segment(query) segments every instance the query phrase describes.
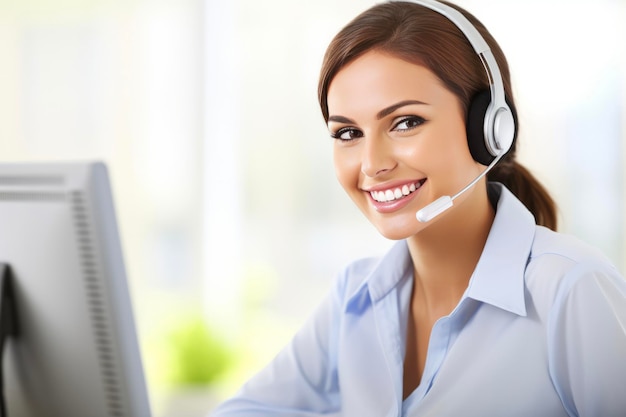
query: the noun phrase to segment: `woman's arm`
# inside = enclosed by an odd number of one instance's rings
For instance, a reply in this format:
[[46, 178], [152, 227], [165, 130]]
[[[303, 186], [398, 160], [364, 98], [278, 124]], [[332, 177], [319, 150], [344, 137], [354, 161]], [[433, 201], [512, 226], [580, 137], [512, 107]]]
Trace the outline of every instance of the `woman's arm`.
[[319, 415], [331, 416], [339, 415], [340, 403], [336, 370], [336, 342], [340, 321], [343, 293], [340, 279], [330, 293], [292, 340], [275, 358], [272, 362], [245, 384], [235, 396], [219, 406], [210, 416], [215, 417], [250, 417], [261, 416], [274, 417], [287, 416], [291, 417]]
[[626, 385], [626, 282], [614, 269], [601, 265], [582, 264], [570, 271], [564, 280], [558, 293], [548, 326], [550, 371], [556, 388], [570, 416], [626, 416], [626, 397], [624, 389]]

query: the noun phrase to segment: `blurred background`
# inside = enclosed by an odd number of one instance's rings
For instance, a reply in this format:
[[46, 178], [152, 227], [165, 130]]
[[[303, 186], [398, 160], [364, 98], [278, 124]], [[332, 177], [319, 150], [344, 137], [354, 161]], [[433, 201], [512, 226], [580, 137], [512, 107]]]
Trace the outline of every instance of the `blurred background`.
[[[375, 3], [371, 0], [318, 0], [311, 2], [275, 0], [0, 0], [0, 161], [43, 161], [97, 159], [106, 161], [110, 169], [147, 380], [155, 416], [202, 416], [275, 355], [324, 295], [340, 268], [354, 258], [379, 254], [390, 246], [364, 219], [336, 183], [331, 161], [331, 141], [316, 103], [317, 76], [325, 48], [336, 32], [357, 14]], [[602, 249], [624, 274], [626, 270], [625, 172], [626, 146], [626, 3], [620, 0], [579, 1], [573, 0], [457, 0], [486, 24], [509, 57], [520, 116], [520, 158], [544, 183], [559, 203], [561, 231], [574, 234]]]

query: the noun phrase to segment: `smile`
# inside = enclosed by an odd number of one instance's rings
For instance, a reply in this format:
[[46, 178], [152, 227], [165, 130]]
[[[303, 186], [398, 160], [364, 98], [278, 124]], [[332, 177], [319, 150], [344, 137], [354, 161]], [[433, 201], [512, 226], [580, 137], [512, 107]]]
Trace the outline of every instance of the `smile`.
[[403, 198], [409, 195], [417, 190], [421, 187], [425, 180], [421, 180], [410, 184], [406, 184], [401, 187], [391, 189], [376, 191], [370, 191], [370, 195], [375, 201], [383, 203], [398, 200]]

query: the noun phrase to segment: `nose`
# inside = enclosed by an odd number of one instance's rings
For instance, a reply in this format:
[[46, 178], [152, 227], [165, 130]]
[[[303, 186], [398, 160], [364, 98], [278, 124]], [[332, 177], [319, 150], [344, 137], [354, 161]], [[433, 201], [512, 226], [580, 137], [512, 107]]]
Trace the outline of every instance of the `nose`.
[[372, 179], [392, 170], [396, 167], [396, 162], [393, 156], [391, 145], [384, 137], [368, 137], [363, 143], [361, 162], [361, 172]]

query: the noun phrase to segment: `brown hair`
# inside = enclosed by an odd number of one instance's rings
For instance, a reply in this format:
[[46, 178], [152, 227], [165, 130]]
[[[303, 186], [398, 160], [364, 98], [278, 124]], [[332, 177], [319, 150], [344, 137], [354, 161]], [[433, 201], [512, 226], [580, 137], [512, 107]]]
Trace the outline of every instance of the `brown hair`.
[[[487, 75], [480, 59], [463, 33], [449, 20], [437, 12], [411, 2], [392, 1], [373, 6], [358, 16], [341, 30], [330, 43], [323, 60], [318, 87], [318, 99], [324, 119], [328, 121], [327, 95], [330, 84], [337, 73], [347, 64], [370, 50], [384, 51], [409, 62], [425, 66], [435, 73], [449, 90], [458, 97], [466, 113], [472, 99], [476, 94], [489, 88]], [[535, 217], [537, 223], [556, 231], [557, 223], [556, 205], [547, 191], [529, 171], [515, 160], [517, 139], [507, 154], [487, 175], [488, 180], [501, 182], [519, 198]], [[463, 13], [485, 39], [496, 59], [502, 76], [507, 100], [514, 109], [514, 103], [508, 64], [500, 47], [481, 22], [468, 12], [455, 5], [442, 1]]]

